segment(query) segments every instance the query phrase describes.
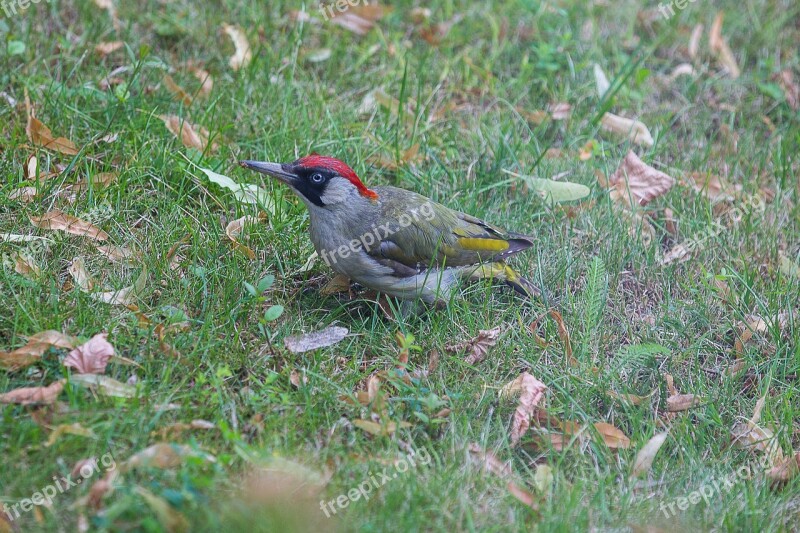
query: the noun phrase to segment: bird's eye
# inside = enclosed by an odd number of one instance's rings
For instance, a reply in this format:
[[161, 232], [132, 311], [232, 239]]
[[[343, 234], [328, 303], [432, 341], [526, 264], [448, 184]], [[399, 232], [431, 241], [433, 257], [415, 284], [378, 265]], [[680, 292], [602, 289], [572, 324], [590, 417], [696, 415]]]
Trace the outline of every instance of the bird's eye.
[[325, 177], [323, 175], [319, 173], [315, 173], [310, 178], [312, 182], [316, 184], [320, 184], [324, 182], [325, 181]]

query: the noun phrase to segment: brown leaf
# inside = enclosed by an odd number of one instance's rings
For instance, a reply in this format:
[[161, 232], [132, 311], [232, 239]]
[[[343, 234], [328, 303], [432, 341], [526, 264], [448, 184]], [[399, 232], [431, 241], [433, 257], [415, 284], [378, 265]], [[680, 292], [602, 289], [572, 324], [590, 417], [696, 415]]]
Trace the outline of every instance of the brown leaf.
[[241, 251], [247, 255], [249, 259], [254, 260], [256, 256], [254, 251], [238, 241], [237, 238], [241, 233], [246, 224], [256, 224], [263, 220], [261, 216], [245, 216], [232, 221], [226, 226], [225, 231], [226, 235], [231, 242], [234, 249]]
[[800, 107], [800, 86], [795, 82], [793, 73], [790, 69], [785, 69], [772, 78], [776, 79], [784, 92], [787, 102], [791, 109], [797, 111]]
[[766, 395], [760, 398], [757, 403], [752, 417], [748, 421], [737, 423], [732, 430], [732, 434], [733, 444], [748, 451], [764, 453], [765, 458], [765, 466], [773, 467], [784, 463], [785, 457], [779, 443], [772, 430], [758, 425], [766, 399]]
[[634, 152], [630, 151], [623, 160], [617, 170], [609, 177], [608, 182], [613, 188], [610, 193], [611, 199], [631, 209], [634, 205], [643, 206], [658, 197], [666, 193], [676, 183], [673, 178], [645, 164]]
[[64, 213], [56, 209], [44, 214], [40, 217], [33, 217], [30, 219], [32, 224], [39, 228], [49, 230], [58, 230], [100, 241], [104, 241], [108, 239], [109, 235], [101, 229], [90, 223]]
[[181, 465], [186, 458], [201, 458], [208, 462], [217, 462], [214, 456], [201, 451], [196, 451], [189, 446], [172, 443], [160, 442], [138, 452], [127, 459], [121, 467], [122, 472], [140, 468], [172, 469]]
[[13, 254], [14, 264], [14, 268], [15, 272], [30, 280], [38, 279], [41, 275], [41, 269], [34, 259], [24, 252], [17, 252]]
[[91, 292], [94, 287], [94, 283], [90, 275], [86, 269], [85, 262], [82, 257], [75, 257], [68, 268], [68, 272], [73, 279], [75, 285], [82, 291], [87, 292]]
[[626, 136], [634, 143], [650, 147], [654, 145], [654, 140], [646, 125], [640, 121], [627, 118], [606, 112], [601, 119], [601, 124], [604, 129], [611, 132]]
[[287, 349], [293, 353], [302, 353], [334, 345], [343, 340], [349, 332], [348, 328], [332, 326], [319, 331], [297, 336], [292, 336], [284, 338], [284, 343]]
[[201, 86], [197, 95], [203, 98], [207, 98], [213, 89], [214, 83], [213, 79], [209, 72], [196, 66], [190, 66], [189, 69], [192, 74], [201, 82]]
[[691, 259], [692, 255], [691, 251], [683, 244], [677, 244], [662, 257], [658, 262], [662, 265], [668, 265], [674, 263], [682, 263]]
[[624, 403], [629, 403], [629, 404], [638, 406], [649, 400], [656, 391], [656, 389], [647, 396], [642, 396], [631, 394], [622, 394], [609, 390], [605, 393], [610, 397]]
[[239, 27], [228, 24], [224, 24], [223, 29], [233, 42], [235, 47], [235, 54], [229, 58], [229, 65], [233, 70], [237, 71], [248, 66], [252, 59], [252, 52], [246, 36], [243, 30]]
[[688, 51], [690, 58], [695, 59], [697, 56], [699, 49], [699, 44], [703, 34], [704, 26], [701, 24], [697, 24], [693, 29], [689, 42], [688, 47]]
[[128, 248], [114, 245], [102, 245], [97, 247], [97, 250], [111, 261], [115, 263], [130, 263], [141, 258], [142, 255]]
[[72, 338], [57, 331], [49, 330], [41, 332], [29, 337], [27, 344], [10, 352], [4, 352], [0, 351], [0, 367], [13, 371], [23, 368], [38, 361], [45, 352], [51, 348], [73, 349], [76, 339]]
[[154, 436], [159, 436], [162, 440], [166, 440], [177, 437], [184, 433], [184, 432], [197, 430], [204, 431], [216, 429], [216, 425], [214, 423], [201, 419], [191, 420], [191, 423], [182, 423], [180, 422], [171, 424], [151, 433]]
[[330, 295], [345, 292], [349, 292], [350, 288], [350, 278], [342, 274], [337, 274], [332, 278], [319, 290], [322, 295]]
[[691, 409], [702, 403], [702, 398], [699, 397], [693, 394], [677, 394], [669, 396], [666, 400], [667, 408], [667, 412], [679, 412]]
[[632, 471], [632, 476], [637, 477], [650, 471], [653, 462], [656, 455], [668, 437], [669, 430], [654, 435], [639, 451], [635, 459]]
[[716, 55], [718, 60], [733, 79], [738, 78], [741, 73], [734, 55], [727, 42], [722, 36], [721, 32], [724, 14], [720, 11], [716, 16], [709, 33], [709, 45], [712, 52]]
[[36, 187], [22, 187], [11, 192], [8, 197], [9, 200], [18, 200], [25, 203], [29, 203], [33, 202], [38, 195], [38, 191]]
[[502, 330], [499, 326], [489, 330], [480, 330], [478, 336], [468, 341], [446, 346], [445, 350], [452, 353], [458, 353], [466, 350], [470, 352], [465, 359], [466, 363], [472, 365], [479, 363], [484, 360], [490, 348], [496, 344], [499, 339]]
[[539, 506], [534, 496], [528, 491], [519, 486], [515, 481], [515, 476], [509, 464], [501, 462], [493, 453], [484, 450], [476, 443], [471, 443], [468, 448], [471, 459], [479, 462], [483, 470], [496, 476], [506, 482], [506, 488], [510, 494], [523, 503], [534, 510], [538, 512]]
[[455, 14], [450, 20], [432, 25], [426, 28], [420, 29], [420, 37], [432, 46], [438, 46], [447, 35], [454, 25], [458, 23], [464, 16], [460, 14]]
[[45, 447], [49, 447], [56, 443], [61, 436], [65, 434], [69, 434], [91, 438], [95, 438], [96, 436], [90, 428], [86, 428], [79, 423], [73, 423], [71, 424], [63, 424], [59, 425], [51, 432], [45, 445]]
[[[194, 148], [201, 151], [205, 151], [209, 146], [209, 139], [210, 135], [207, 129], [201, 126], [192, 125], [192, 124], [175, 115], [160, 115], [159, 117], [165, 124], [168, 130], [179, 139], [185, 147]], [[210, 150], [214, 151], [219, 147], [214, 143], [210, 143]]]
[[97, 44], [94, 49], [97, 54], [101, 57], [105, 57], [118, 50], [122, 48], [125, 44], [121, 41], [112, 41], [110, 42], [102, 42]]
[[114, 348], [107, 340], [107, 333], [95, 334], [88, 342], [76, 348], [69, 353], [63, 362], [64, 366], [74, 368], [78, 374], [103, 374], [107, 365], [109, 360], [116, 354]]
[[192, 102], [192, 98], [190, 94], [177, 84], [173, 78], [169, 75], [165, 74], [163, 78], [164, 84], [168, 90], [170, 92], [174, 95], [176, 99], [180, 101], [186, 106], [190, 106]]
[[603, 422], [598, 422], [593, 425], [601, 436], [605, 444], [612, 449], [627, 449], [630, 445], [630, 440], [621, 430], [610, 424]]
[[689, 176], [689, 185], [697, 192], [702, 194], [714, 202], [721, 201], [732, 201], [738, 196], [742, 189], [742, 185], [735, 185], [725, 184], [719, 176], [708, 173], [693, 172]]
[[384, 436], [389, 436], [395, 433], [399, 429], [411, 427], [410, 422], [402, 421], [398, 424], [392, 421], [385, 424], [378, 423], [371, 420], [355, 419], [353, 421], [353, 425], [366, 432], [373, 435]]
[[77, 155], [79, 151], [73, 142], [63, 137], [54, 137], [50, 129], [40, 121], [29, 114], [26, 129], [26, 133], [30, 141], [35, 145], [68, 155]]
[[800, 451], [793, 456], [785, 458], [770, 469], [767, 473], [767, 478], [772, 482], [774, 486], [779, 486], [788, 482], [799, 474], [800, 474]]
[[547, 389], [546, 385], [527, 372], [525, 372], [517, 378], [521, 392], [519, 403], [514, 413], [512, 421], [510, 437], [512, 446], [515, 446], [525, 434], [530, 426], [530, 420], [538, 409], [540, 404], [544, 401]]
[[349, 31], [358, 35], [365, 35], [374, 27], [376, 22], [386, 13], [390, 11], [390, 8], [374, 3], [365, 3], [362, 5], [352, 5], [343, 12], [332, 10], [333, 4], [330, 4], [329, 12], [331, 17], [331, 22], [344, 28]]
[[66, 380], [61, 379], [45, 387], [28, 387], [15, 389], [0, 395], [0, 403], [7, 403], [23, 405], [48, 404], [55, 402], [63, 389]]
[[586, 161], [592, 158], [595, 150], [597, 146], [597, 142], [593, 139], [592, 139], [582, 146], [579, 151], [579, 159], [582, 161]]
[[552, 119], [557, 121], [562, 120], [568, 120], [570, 116], [572, 108], [570, 104], [561, 102], [563, 103], [555, 103], [550, 105], [548, 110]]

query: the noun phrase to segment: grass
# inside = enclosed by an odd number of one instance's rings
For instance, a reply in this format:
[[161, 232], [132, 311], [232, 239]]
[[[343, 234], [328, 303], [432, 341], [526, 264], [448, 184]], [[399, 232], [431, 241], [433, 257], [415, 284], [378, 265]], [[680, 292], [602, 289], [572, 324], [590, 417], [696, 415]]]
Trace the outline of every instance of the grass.
[[[135, 375], [135, 398], [108, 398], [69, 383], [55, 405], [0, 407], [0, 502], [12, 505], [72, 471], [76, 461], [110, 453], [119, 465], [141, 450], [165, 440], [215, 455], [216, 463], [189, 456], [178, 467], [127, 471], [97, 506], [87, 505], [88, 481], [16, 521], [21, 531], [73, 529], [81, 522], [97, 530], [423, 530], [636, 530], [647, 525], [667, 530], [785, 531], [798, 528], [799, 478], [776, 490], [759, 474], [667, 518], [661, 507], [753, 463], [755, 455], [730, 444], [733, 425], [750, 417], [759, 398], [766, 395], [761, 425], [772, 426], [785, 453], [800, 448], [798, 279], [779, 270], [779, 251], [796, 261], [800, 252], [799, 115], [789, 107], [773, 76], [784, 68], [798, 72], [799, 8], [794, 2], [722, 2], [724, 31], [743, 71], [737, 80], [721, 72], [703, 37], [693, 76], [666, 81], [674, 66], [690, 61], [686, 47], [695, 23], [710, 27], [718, 7], [695, 2], [669, 19], [636, 17], [645, 10], [636, 3], [442, 2], [431, 6], [433, 23], [464, 15], [435, 48], [424, 41], [411, 23], [411, 2], [401, 1], [363, 38], [332, 24], [293, 22], [289, 2], [178, 2], [117, 5], [118, 26], [92, 3], [41, 2], [25, 13], [0, 19], [0, 88], [19, 105], [0, 104], [0, 233], [35, 233], [52, 239], [48, 247], [0, 242], [3, 257], [28, 249], [43, 270], [39, 277], [22, 277], [5, 261], [0, 276], [0, 348], [10, 350], [38, 331], [54, 329], [86, 339], [101, 331], [134, 366], [113, 362], [105, 373], [124, 383]], [[527, 326], [548, 307], [487, 283], [471, 284], [443, 310], [389, 320], [370, 298], [319, 293], [330, 272], [319, 263], [307, 272], [302, 268], [311, 253], [305, 207], [280, 186], [236, 167], [237, 159], [292, 160], [315, 150], [346, 160], [368, 184], [392, 184], [418, 191], [444, 204], [537, 238], [536, 247], [513, 264], [554, 295], [572, 339], [577, 366], [568, 366], [554, 321], [543, 320], [538, 344]], [[696, 170], [721, 175], [742, 188], [737, 200], [716, 205], [681, 182], [648, 207], [653, 216], [653, 238], [631, 228], [594, 176], [610, 175], [631, 148], [645, 161], [680, 180]], [[531, 432], [514, 448], [507, 431], [517, 401], [500, 399], [497, 391], [525, 369], [548, 385], [547, 412], [563, 420], [612, 423], [632, 440], [630, 449], [610, 450], [596, 434], [556, 451]], [[412, 424], [391, 436], [373, 437], [352, 424], [370, 413], [345, 401], [375, 372], [393, 369], [398, 360], [397, 330], [416, 339], [409, 366], [424, 369], [433, 351], [441, 355], [437, 369], [420, 379], [385, 387], [388, 419]], [[256, 261], [233, 249], [223, 236], [226, 222], [258, 212], [207, 181], [195, 164], [268, 189], [277, 205], [267, 222], [245, 231]], [[88, 239], [35, 229], [27, 220], [54, 208], [93, 221], [110, 234], [110, 242], [142, 251], [142, 261], [127, 266], [108, 262]], [[145, 267], [148, 279], [136, 303], [149, 322], [127, 308], [99, 303], [73, 285], [67, 267], [80, 255], [100, 286], [117, 289], [131, 284]], [[409, 448], [427, 450], [432, 458], [326, 519], [317, 500], [333, 500], [406, 455]], [[591, 198], [572, 210], [550, 205], [502, 172], [503, 168], [544, 178], [556, 175], [591, 187]], [[540, 506], [536, 512], [510, 495], [503, 480], [485, 474], [469, 459], [468, 444], [476, 443], [509, 463]], [[39, 120], [83, 149], [74, 157], [32, 147], [25, 133], [24, 93], [28, 92]], [[0, 391], [49, 384], [70, 374], [52, 350], [41, 362], [17, 372], [0, 371]], [[736, 334], [748, 315], [773, 316], [788, 311], [788, 324], [757, 335], [744, 346], [745, 373], [728, 377]], [[643, 120], [657, 138], [654, 147], [636, 146], [598, 127], [604, 110]], [[284, 336], [344, 325], [351, 335], [333, 347], [294, 356], [283, 348]], [[182, 145], [157, 117], [168, 112], [205, 127], [220, 148], [202, 153]], [[444, 347], [502, 324], [504, 333], [485, 361], [470, 366]], [[32, 152], [45, 170], [63, 169], [30, 204], [8, 198], [24, 181], [23, 165]], [[182, 104], [162, 86], [165, 71], [190, 92], [200, 84], [183, 66], [192, 61], [209, 71], [215, 82], [209, 97]], [[644, 481], [629, 478], [637, 450], [667, 424], [671, 432]], [[253, 61], [238, 73], [227, 65], [234, 48], [221, 29], [224, 22], [242, 26], [253, 48]], [[718, 220], [725, 230], [704, 242], [687, 262], [661, 266], [658, 259], [676, 244], [704, 237]], [[667, 372], [681, 392], [702, 396], [702, 404], [686, 412], [666, 415]], [[766, 190], [773, 199], [733, 225], [722, 211]], [[114, 183], [69, 198], [64, 188], [98, 172], [117, 172]], [[573, 105], [569, 121], [529, 122], [524, 115], [560, 101]], [[400, 155], [418, 143], [421, 161], [392, 170], [369, 163], [373, 155]], [[394, 107], [359, 113], [364, 96], [379, 87], [398, 102]], [[46, 446], [52, 428], [73, 422], [91, 430], [93, 437], [65, 435]], [[209, 420], [216, 428], [161, 436], [170, 423]], [[301, 485], [307, 474], [285, 460], [330, 478], [319, 496]], [[597, 62], [612, 81], [613, 98], [598, 99], [593, 71]], [[271, 274], [277, 279], [261, 299], [250, 298], [244, 286]], [[271, 305], [284, 305], [285, 313], [265, 326], [275, 350], [271, 351], [258, 321]], [[120, 39], [126, 47], [103, 59], [92, 50], [98, 42]], [[653, 395], [639, 406], [615, 401], [607, 393]], [[553, 472], [551, 489], [536, 488], [543, 464]], [[597, 143], [593, 158], [579, 161], [577, 151], [593, 138]], [[102, 80], [116, 68], [123, 85], [102, 89]], [[155, 326], [186, 323], [160, 341]], [[6, 54], [9, 41], [24, 42], [24, 52]], [[254, 488], [244, 479], [258, 471], [265, 484]], [[666, 209], [677, 222], [677, 236], [668, 232]], [[321, 49], [331, 50], [327, 61], [309, 61]], [[177, 269], [168, 254], [177, 247]]]

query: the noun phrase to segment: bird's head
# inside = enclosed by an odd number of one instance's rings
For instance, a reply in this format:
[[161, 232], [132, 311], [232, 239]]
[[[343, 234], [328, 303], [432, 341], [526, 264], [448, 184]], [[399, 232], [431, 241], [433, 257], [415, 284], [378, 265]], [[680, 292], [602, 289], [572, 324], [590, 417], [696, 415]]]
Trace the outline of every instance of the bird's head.
[[240, 162], [240, 166], [269, 175], [290, 186], [294, 192], [300, 196], [310, 208], [314, 206], [321, 208], [344, 205], [358, 198], [377, 199], [377, 194], [365, 186], [353, 170], [347, 164], [335, 158], [313, 154], [289, 163], [277, 163], [246, 160]]

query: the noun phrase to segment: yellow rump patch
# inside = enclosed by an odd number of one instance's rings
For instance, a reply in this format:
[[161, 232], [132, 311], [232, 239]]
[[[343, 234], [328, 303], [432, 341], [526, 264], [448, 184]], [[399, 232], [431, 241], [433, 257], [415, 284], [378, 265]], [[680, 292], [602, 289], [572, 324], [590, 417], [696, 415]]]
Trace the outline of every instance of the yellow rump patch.
[[503, 240], [499, 239], [471, 238], [458, 238], [458, 243], [465, 249], [475, 251], [492, 251], [501, 252], [507, 250], [509, 247], [509, 243]]

